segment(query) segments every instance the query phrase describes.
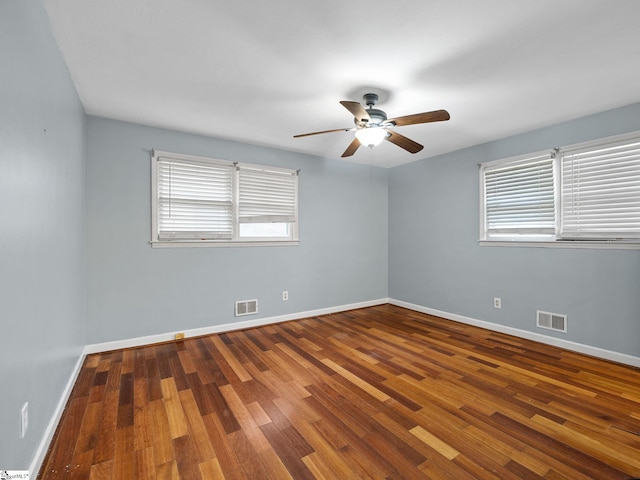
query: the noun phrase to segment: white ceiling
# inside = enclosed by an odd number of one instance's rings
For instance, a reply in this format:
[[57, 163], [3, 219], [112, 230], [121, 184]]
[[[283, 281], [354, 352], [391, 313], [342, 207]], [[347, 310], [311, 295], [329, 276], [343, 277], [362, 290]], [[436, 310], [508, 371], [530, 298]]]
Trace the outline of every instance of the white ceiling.
[[338, 100], [359, 100], [368, 90], [381, 94], [380, 107], [391, 117], [440, 109], [449, 110], [451, 121], [399, 127], [398, 132], [426, 146], [415, 156], [387, 142], [372, 150], [363, 147], [349, 160], [390, 167], [635, 102], [640, 101], [640, 0], [279, 0], [43, 0], [59, 45], [87, 114], [330, 157], [339, 158], [354, 134], [343, 132], [293, 139], [294, 134], [353, 126], [352, 117]]

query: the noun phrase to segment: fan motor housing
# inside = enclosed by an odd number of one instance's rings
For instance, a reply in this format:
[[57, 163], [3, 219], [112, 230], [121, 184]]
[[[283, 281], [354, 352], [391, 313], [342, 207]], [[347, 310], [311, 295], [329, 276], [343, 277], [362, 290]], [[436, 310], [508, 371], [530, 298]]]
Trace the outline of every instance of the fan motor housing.
[[371, 123], [378, 125], [381, 124], [387, 120], [387, 116], [385, 112], [381, 110], [372, 108], [366, 110], [369, 115], [371, 119]]

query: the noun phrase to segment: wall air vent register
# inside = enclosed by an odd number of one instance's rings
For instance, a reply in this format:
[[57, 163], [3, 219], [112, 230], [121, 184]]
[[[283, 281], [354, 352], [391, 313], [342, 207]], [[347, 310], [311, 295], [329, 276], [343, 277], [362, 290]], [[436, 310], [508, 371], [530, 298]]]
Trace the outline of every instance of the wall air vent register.
[[567, 333], [567, 316], [565, 315], [537, 310], [537, 327]]

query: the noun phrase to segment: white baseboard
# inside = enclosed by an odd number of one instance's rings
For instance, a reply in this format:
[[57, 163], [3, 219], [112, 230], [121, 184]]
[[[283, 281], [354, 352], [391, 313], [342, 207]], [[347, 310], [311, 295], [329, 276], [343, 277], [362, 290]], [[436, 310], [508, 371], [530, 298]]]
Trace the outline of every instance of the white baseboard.
[[640, 357], [630, 355], [578, 343], [544, 335], [537, 333], [497, 324], [460, 315], [442, 311], [394, 299], [388, 299], [390, 304], [402, 307], [419, 312], [466, 324], [479, 327], [554, 346], [596, 357], [636, 367], [640, 367]]
[[[390, 303], [388, 298], [367, 301], [326, 308], [283, 315], [242, 321], [193, 329], [184, 331], [186, 338], [206, 335], [250, 328], [299, 319], [315, 316], [341, 312], [366, 307]], [[174, 340], [176, 332], [169, 332], [160, 334], [88, 345], [84, 349], [84, 355], [103, 352], [125, 348], [129, 348]]]
[[54, 414], [46, 428], [35, 454], [31, 462], [29, 470], [33, 479], [37, 476], [44, 460], [49, 446], [65, 408], [76, 382], [86, 355], [82, 352], [76, 363], [67, 382], [60, 398], [54, 410]]

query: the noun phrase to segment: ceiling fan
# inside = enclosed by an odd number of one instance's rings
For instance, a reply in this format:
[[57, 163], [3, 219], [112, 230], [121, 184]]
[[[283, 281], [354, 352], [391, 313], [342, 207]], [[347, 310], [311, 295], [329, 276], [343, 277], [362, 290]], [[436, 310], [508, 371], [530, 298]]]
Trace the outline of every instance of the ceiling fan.
[[352, 101], [339, 101], [354, 117], [355, 127], [335, 129], [296, 135], [293, 138], [297, 138], [320, 134], [344, 131], [355, 131], [355, 138], [341, 156], [346, 157], [352, 156], [362, 144], [372, 148], [386, 140], [414, 154], [425, 148], [420, 144], [398, 133], [390, 128], [410, 125], [450, 120], [450, 114], [445, 110], [438, 110], [387, 119], [386, 113], [379, 109], [373, 108], [378, 100], [378, 94], [368, 93], [363, 96], [364, 103], [368, 108], [364, 108], [360, 103]]

